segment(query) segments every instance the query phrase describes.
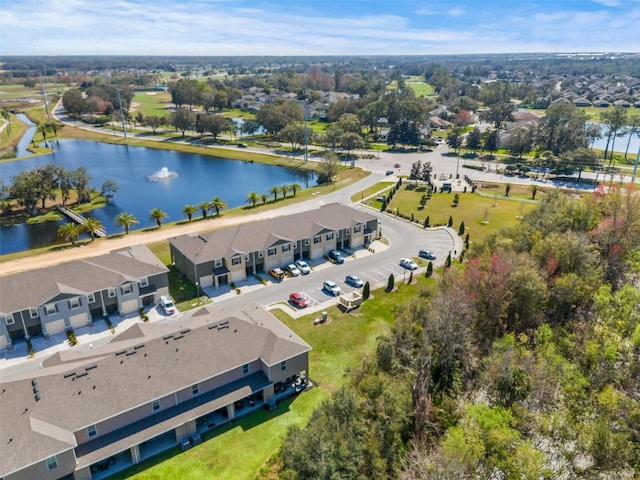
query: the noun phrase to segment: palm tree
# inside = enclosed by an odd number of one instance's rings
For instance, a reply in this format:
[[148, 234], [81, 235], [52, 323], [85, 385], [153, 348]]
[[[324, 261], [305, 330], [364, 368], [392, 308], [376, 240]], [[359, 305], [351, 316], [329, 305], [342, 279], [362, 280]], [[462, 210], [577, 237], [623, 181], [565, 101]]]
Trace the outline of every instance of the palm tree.
[[279, 187], [275, 186], [274, 186], [270, 188], [269, 193], [274, 196], [274, 201], [276, 200], [278, 195], [280, 192], [280, 191]]
[[168, 217], [167, 213], [158, 208], [156, 208], [151, 210], [150, 215], [150, 219], [155, 221], [157, 223], [158, 229], [161, 225], [163, 220], [167, 218]]
[[535, 200], [536, 194], [538, 190], [538, 186], [534, 184], [530, 186], [530, 190], [532, 195], [532, 200]]
[[227, 204], [220, 198], [216, 195], [211, 201], [210, 203], [211, 207], [215, 210], [216, 213], [216, 217], [220, 215], [220, 210], [227, 208]]
[[72, 245], [75, 245], [76, 240], [78, 239], [82, 230], [81, 226], [75, 223], [69, 222], [59, 226], [57, 233], [58, 237], [71, 241]]
[[210, 202], [206, 201], [203, 201], [198, 204], [198, 208], [200, 209], [202, 213], [203, 219], [207, 219], [207, 214], [208, 212], [211, 208]]
[[285, 184], [280, 187], [280, 191], [282, 192], [283, 196], [283, 198], [286, 198], [287, 194], [290, 190], [290, 186], [287, 184]]
[[182, 212], [183, 213], [188, 217], [188, 221], [191, 222], [193, 214], [197, 212], [198, 208], [194, 205], [188, 204], [183, 207]]
[[129, 230], [132, 225], [139, 223], [138, 219], [132, 214], [126, 212], [122, 212], [115, 217], [114, 222], [115, 220], [115, 225], [124, 228], [126, 234], [129, 234]]
[[255, 191], [251, 191], [247, 196], [247, 203], [251, 203], [253, 208], [255, 206], [258, 200], [258, 195]]
[[98, 220], [92, 217], [88, 217], [83, 227], [86, 232], [90, 234], [92, 241], [94, 241], [97, 231], [104, 229], [102, 223]]
[[301, 185], [297, 183], [294, 183], [290, 185], [290, 190], [291, 190], [294, 197], [296, 196], [296, 193], [302, 189]]
[[260, 198], [263, 204], [266, 204], [268, 200], [268, 195], [264, 193], [260, 195]]
[[508, 197], [511, 189], [511, 184], [509, 183], [508, 182], [505, 186], [505, 196]]

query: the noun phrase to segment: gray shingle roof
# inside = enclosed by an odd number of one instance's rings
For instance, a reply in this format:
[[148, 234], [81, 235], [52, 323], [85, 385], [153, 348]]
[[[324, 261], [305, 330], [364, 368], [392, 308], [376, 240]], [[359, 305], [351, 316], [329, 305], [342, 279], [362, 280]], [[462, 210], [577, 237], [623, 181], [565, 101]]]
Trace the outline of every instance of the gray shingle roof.
[[127, 281], [136, 281], [141, 278], [169, 271], [144, 245], [129, 248], [113, 251], [108, 254], [65, 263], [45, 268], [17, 273], [6, 276], [0, 276], [0, 313], [9, 313], [45, 304], [60, 295], [76, 296], [90, 293], [119, 285]]
[[264, 250], [284, 240], [289, 241], [312, 237], [325, 231], [335, 230], [351, 226], [355, 223], [365, 223], [376, 218], [369, 213], [351, 208], [341, 204], [335, 203], [312, 210], [296, 214], [268, 219], [217, 230], [207, 234], [189, 235], [183, 235], [171, 238], [170, 243], [180, 250], [184, 255], [196, 264], [202, 263], [225, 257], [230, 257], [238, 253], [249, 253], [260, 250]]
[[[292, 331], [255, 302], [227, 314], [211, 306], [202, 307], [177, 321], [171, 320], [166, 323], [140, 324], [112, 338], [109, 344], [85, 351], [72, 349], [57, 353], [42, 363], [42, 368], [21, 377], [3, 378], [0, 384], [0, 476], [49, 457], [74, 446], [73, 432], [157, 399], [258, 359], [270, 366], [309, 351], [311, 347]], [[40, 400], [36, 402], [32, 384], [32, 379], [36, 379]]]

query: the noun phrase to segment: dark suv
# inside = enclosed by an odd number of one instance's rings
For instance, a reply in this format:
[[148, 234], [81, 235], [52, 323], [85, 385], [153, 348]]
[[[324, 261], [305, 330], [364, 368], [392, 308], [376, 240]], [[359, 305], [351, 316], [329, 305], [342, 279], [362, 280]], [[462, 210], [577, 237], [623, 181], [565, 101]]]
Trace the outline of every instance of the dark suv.
[[344, 262], [344, 258], [341, 253], [337, 250], [333, 250], [329, 252], [328, 257], [329, 259], [337, 264], [343, 264]]

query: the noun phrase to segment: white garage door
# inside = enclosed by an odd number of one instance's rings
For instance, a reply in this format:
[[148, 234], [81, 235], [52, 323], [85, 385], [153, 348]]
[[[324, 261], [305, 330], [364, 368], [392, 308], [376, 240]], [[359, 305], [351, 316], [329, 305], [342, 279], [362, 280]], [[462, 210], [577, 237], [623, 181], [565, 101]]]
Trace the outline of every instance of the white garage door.
[[200, 278], [200, 286], [203, 288], [209, 287], [213, 286], [213, 275], [208, 275]]
[[0, 335], [0, 350], [5, 349], [7, 345], [6, 335]]
[[50, 336], [52, 335], [56, 335], [64, 332], [65, 328], [64, 319], [61, 320], [59, 320], [46, 323], [46, 328], [47, 332]]
[[86, 326], [89, 322], [88, 314], [87, 313], [83, 313], [70, 317], [70, 323], [73, 328], [78, 328]]
[[139, 300], [136, 299], [128, 301], [122, 303], [121, 310], [120, 314], [127, 314], [133, 312], [137, 312], [138, 308], [138, 301]]

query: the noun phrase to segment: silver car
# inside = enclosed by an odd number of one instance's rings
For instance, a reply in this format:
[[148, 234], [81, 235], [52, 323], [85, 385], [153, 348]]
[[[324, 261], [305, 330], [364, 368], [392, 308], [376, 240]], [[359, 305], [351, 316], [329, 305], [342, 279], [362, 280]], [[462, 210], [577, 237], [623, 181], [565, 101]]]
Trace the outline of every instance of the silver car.
[[331, 281], [325, 281], [323, 284], [323, 289], [335, 296], [337, 296], [341, 294], [341, 290], [340, 288], [335, 282]]
[[295, 261], [295, 265], [303, 275], [309, 274], [312, 271], [306, 261], [300, 259]]

